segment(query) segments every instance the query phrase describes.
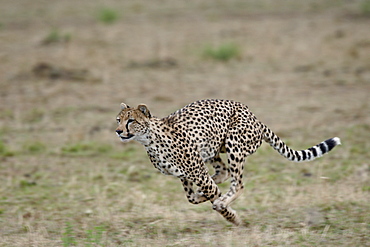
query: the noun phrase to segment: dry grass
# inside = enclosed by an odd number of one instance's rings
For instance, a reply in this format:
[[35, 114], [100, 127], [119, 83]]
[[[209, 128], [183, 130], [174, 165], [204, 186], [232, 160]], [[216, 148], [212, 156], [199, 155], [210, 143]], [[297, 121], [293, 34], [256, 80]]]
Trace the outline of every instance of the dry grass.
[[[370, 134], [370, 33], [365, 1], [296, 1], [242, 0], [212, 1], [59, 1], [1, 1], [0, 20], [0, 211], [0, 246], [310, 246], [369, 246], [370, 218], [370, 170], [369, 166]], [[255, 114], [294, 148], [305, 148], [332, 136], [341, 136], [343, 145], [322, 159], [306, 164], [288, 163], [266, 144], [246, 162], [245, 191], [233, 206], [245, 221], [248, 227], [234, 228], [212, 211], [210, 204], [192, 205], [188, 203], [180, 184], [175, 178], [160, 175], [149, 162], [142, 147], [136, 144], [122, 145], [114, 134], [116, 114], [122, 101], [133, 105], [145, 102], [156, 116], [164, 116], [188, 103], [203, 98], [226, 98], [247, 103]], [[225, 62], [203, 56], [206, 46], [219, 47], [225, 44], [235, 44], [239, 53]], [[102, 10], [110, 10], [114, 20], [108, 23], [101, 19]]]

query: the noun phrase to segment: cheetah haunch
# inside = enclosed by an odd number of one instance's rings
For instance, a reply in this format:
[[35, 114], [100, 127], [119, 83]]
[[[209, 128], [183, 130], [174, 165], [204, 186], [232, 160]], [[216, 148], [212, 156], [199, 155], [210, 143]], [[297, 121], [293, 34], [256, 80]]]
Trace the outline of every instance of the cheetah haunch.
[[[145, 146], [148, 155], [155, 168], [164, 174], [178, 177], [181, 181], [190, 203], [198, 204], [209, 200], [213, 205], [213, 209], [220, 213], [225, 219], [236, 225], [241, 225], [240, 219], [230, 205], [241, 193], [243, 189], [242, 177], [243, 173], [243, 166], [245, 159], [259, 148], [263, 140], [268, 143], [283, 156], [289, 160], [298, 162], [309, 161], [321, 156], [340, 144], [340, 139], [336, 137], [324, 141], [317, 145], [305, 150], [297, 151], [291, 149], [265, 125], [258, 120], [249, 110], [246, 105], [228, 100], [201, 100], [188, 105], [183, 108], [164, 118], [160, 119], [152, 116], [146, 105], [140, 105], [136, 108], [132, 108], [125, 104], [121, 103], [121, 111], [117, 117], [118, 126], [115, 132], [123, 142], [134, 140]], [[230, 190], [222, 195], [220, 190], [216, 184], [226, 181], [231, 176]], [[210, 177], [205, 162], [210, 162], [215, 170], [215, 174]], [[228, 166], [224, 164], [219, 155], [226, 152], [227, 156]], [[197, 190], [192, 187], [195, 183]]]

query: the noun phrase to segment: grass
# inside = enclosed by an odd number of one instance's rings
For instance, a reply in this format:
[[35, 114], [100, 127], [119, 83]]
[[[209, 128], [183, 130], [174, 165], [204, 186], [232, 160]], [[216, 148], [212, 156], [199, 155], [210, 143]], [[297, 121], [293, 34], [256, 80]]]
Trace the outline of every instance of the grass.
[[203, 55], [205, 58], [209, 58], [217, 61], [226, 62], [232, 59], [239, 58], [240, 58], [241, 54], [240, 47], [237, 45], [233, 43], [224, 43], [220, 45], [215, 47], [210, 45], [205, 46], [204, 50], [203, 51]]
[[0, 139], [0, 157], [7, 157], [14, 156], [15, 153], [13, 152], [15, 151], [11, 151], [7, 145]]
[[[7, 171], [8, 182], [3, 185], [2, 197], [0, 201], [1, 217], [9, 217], [15, 213], [20, 217], [17, 221], [6, 225], [2, 234], [4, 244], [15, 236], [22, 237], [15, 241], [23, 244], [22, 235], [29, 241], [38, 241], [34, 236], [48, 236], [49, 241], [61, 246], [144, 246], [150, 243], [156, 246], [163, 245], [173, 242], [182, 245], [199, 245], [212, 246], [212, 241], [218, 241], [222, 245], [244, 246], [250, 244], [284, 246], [288, 244], [292, 246], [317, 245], [335, 246], [348, 242], [363, 245], [369, 240], [368, 235], [370, 219], [368, 213], [369, 205], [366, 199], [368, 180], [359, 180], [359, 171], [366, 173], [370, 170], [358, 170], [353, 165], [349, 172], [343, 174], [334, 157], [329, 156], [311, 165], [313, 176], [305, 177], [299, 173], [300, 169], [293, 164], [285, 162], [267, 162], [271, 159], [281, 158], [276, 152], [266, 145], [258, 152], [249, 158], [246, 168], [245, 191], [234, 206], [249, 227], [234, 228], [212, 211], [209, 204], [193, 205], [187, 203], [180, 184], [175, 178], [163, 176], [154, 170], [145, 157], [143, 150], [137, 150], [137, 145], [128, 145], [124, 147], [106, 145], [90, 142], [65, 145], [61, 157], [44, 151], [42, 159], [38, 149], [13, 157], [21, 163], [25, 160], [39, 159], [39, 165], [30, 167], [20, 174], [15, 170]], [[347, 128], [347, 134], [342, 139], [365, 141], [365, 137], [359, 139], [356, 133], [367, 126]], [[118, 159], [110, 154], [120, 151], [128, 155], [123, 159]], [[338, 179], [323, 180], [318, 177], [322, 174], [330, 177], [338, 172]], [[360, 146], [358, 151], [363, 155], [368, 146]], [[38, 224], [44, 225], [44, 234]], [[222, 185], [222, 191], [226, 190], [228, 186]], [[223, 238], [219, 239], [218, 234], [225, 234]], [[36, 142], [33, 146], [45, 146]], [[38, 166], [39, 172], [31, 171]], [[54, 165], [49, 166], [50, 161], [54, 161]], [[345, 200], [344, 195], [352, 195]], [[16, 228], [18, 233], [13, 235]], [[54, 174], [56, 168], [59, 172]]]
[[38, 154], [45, 153], [47, 150], [47, 146], [43, 143], [38, 141], [34, 141], [36, 142], [24, 144], [22, 148], [22, 151], [27, 153]]
[[102, 154], [110, 152], [112, 148], [112, 146], [110, 145], [98, 143], [88, 142], [77, 142], [79, 143], [74, 143], [65, 145], [62, 149], [61, 148], [62, 154], [69, 155], [85, 156], [97, 154]]
[[361, 1], [360, 9], [361, 13], [365, 16], [370, 17], [370, 1], [368, 0], [365, 0]]
[[63, 246], [67, 247], [68, 246], [73, 246], [77, 245], [76, 238], [75, 234], [74, 233], [73, 228], [69, 222], [67, 222], [64, 231], [62, 239], [63, 245]]
[[100, 9], [99, 9], [98, 13], [98, 17], [97, 17], [100, 22], [106, 24], [112, 24], [116, 22], [119, 18], [119, 15], [117, 10], [112, 8], [105, 7]]
[[[201, 3], [185, 1], [147, 2], [141, 6], [125, 1], [110, 2], [109, 9], [115, 13], [112, 21], [100, 20], [96, 11], [102, 8], [95, 2], [84, 0], [78, 4], [70, 0], [55, 2], [35, 0], [33, 4], [40, 3], [42, 10], [17, 1], [3, 1], [3, 12], [0, 16], [2, 53], [0, 107], [0, 246], [236, 246], [368, 246], [370, 227], [369, 203], [370, 183], [369, 153], [370, 107], [368, 97], [369, 88], [368, 27], [367, 18], [351, 18], [362, 8], [361, 1], [326, 2], [315, 0], [302, 1], [284, 0], [278, 4], [272, 1], [253, 2], [233, 0], [217, 3], [208, 0]], [[122, 144], [115, 134], [115, 117], [122, 101], [134, 106], [146, 102], [153, 115], [162, 117], [195, 100], [204, 98], [225, 98], [245, 102], [258, 118], [284, 139], [292, 148], [303, 149], [333, 136], [339, 136], [343, 144], [324, 157], [312, 162], [299, 164], [288, 162], [267, 145], [263, 145], [245, 164], [244, 181], [245, 189], [233, 206], [247, 226], [235, 228], [212, 210], [210, 203], [189, 205], [179, 179], [160, 174], [150, 163], [143, 147], [135, 143]], [[90, 79], [72, 81], [62, 76], [58, 80], [32, 75], [32, 67], [42, 62], [61, 68], [85, 68], [102, 83], [91, 83]], [[188, 51], [206, 42], [217, 44], [195, 53]], [[65, 34], [79, 32], [63, 46]], [[52, 45], [38, 45], [39, 41], [49, 36]], [[118, 24], [120, 10], [126, 10], [124, 20]], [[228, 181], [219, 187], [225, 193], [229, 185]], [[356, 47], [356, 57], [349, 53]], [[116, 23], [116, 25], [101, 25], [97, 23]]]
[[77, 237], [77, 235], [75, 231], [74, 230], [73, 225], [69, 222], [67, 222], [63, 233], [62, 232], [62, 237], [61, 239], [63, 243], [63, 246], [67, 247], [70, 246], [83, 246], [87, 247], [94, 246], [106, 246], [103, 242], [103, 235], [106, 230], [104, 226], [97, 226], [92, 228], [85, 231], [84, 236], [83, 238]]
[[49, 32], [49, 33], [44, 39], [42, 43], [46, 45], [56, 43], [63, 43], [68, 42], [70, 41], [72, 36], [71, 35], [70, 33], [61, 33], [58, 29], [54, 29]]

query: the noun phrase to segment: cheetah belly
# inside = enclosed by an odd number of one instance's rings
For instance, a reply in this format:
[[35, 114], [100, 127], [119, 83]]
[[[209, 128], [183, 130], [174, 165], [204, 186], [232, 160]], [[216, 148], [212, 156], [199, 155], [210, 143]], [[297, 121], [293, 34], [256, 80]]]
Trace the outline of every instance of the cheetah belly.
[[202, 159], [203, 159], [204, 162], [206, 162], [213, 158], [215, 155], [210, 149], [206, 149], [204, 148], [200, 150], [200, 154]]
[[210, 160], [216, 156], [217, 154], [217, 149], [214, 147], [213, 147], [207, 143], [208, 144], [201, 144], [200, 147], [200, 152], [199, 150], [200, 155], [204, 162], [206, 162]]

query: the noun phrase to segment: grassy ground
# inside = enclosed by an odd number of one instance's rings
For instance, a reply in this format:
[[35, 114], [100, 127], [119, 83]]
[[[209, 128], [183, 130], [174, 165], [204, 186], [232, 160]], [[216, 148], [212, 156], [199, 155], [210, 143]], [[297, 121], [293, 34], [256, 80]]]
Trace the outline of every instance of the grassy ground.
[[[185, 1], [50, 1], [2, 0], [0, 14], [0, 246], [308, 246], [370, 246], [370, 99], [370, 1], [269, 0]], [[122, 101], [131, 105], [146, 103], [156, 116], [165, 116], [188, 103], [203, 98], [221, 98], [238, 100], [248, 105], [254, 113], [292, 147], [298, 149], [306, 148], [330, 137], [340, 136], [343, 144], [322, 159], [309, 163], [297, 164], [286, 161], [267, 145], [263, 145], [257, 153], [249, 158], [245, 167], [245, 191], [232, 207], [237, 210], [247, 226], [238, 228], [233, 227], [212, 210], [210, 204], [189, 205], [178, 179], [161, 175], [153, 168], [140, 145], [133, 143], [122, 145], [115, 135], [115, 117]], [[220, 186], [224, 192], [229, 185], [225, 183]]]

